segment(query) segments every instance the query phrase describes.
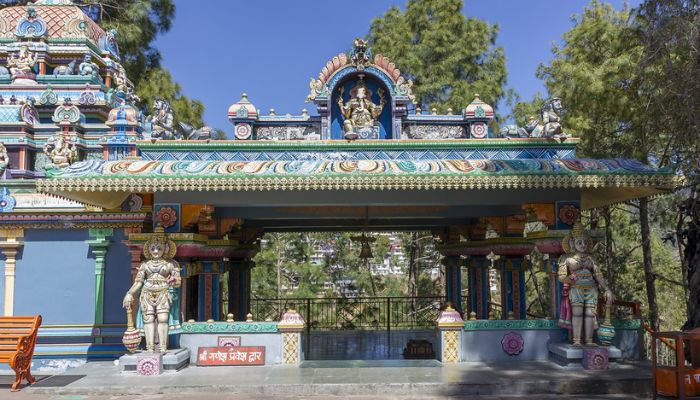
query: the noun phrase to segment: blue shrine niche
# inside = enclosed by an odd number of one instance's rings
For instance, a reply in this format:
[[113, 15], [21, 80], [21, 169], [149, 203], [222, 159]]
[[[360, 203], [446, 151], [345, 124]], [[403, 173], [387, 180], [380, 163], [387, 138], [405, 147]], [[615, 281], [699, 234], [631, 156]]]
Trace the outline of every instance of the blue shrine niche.
[[380, 114], [376, 119], [378, 126], [378, 131], [375, 135], [368, 132], [361, 133], [359, 139], [392, 139], [392, 111], [393, 103], [391, 95], [391, 90], [379, 79], [366, 71], [362, 71], [365, 73], [357, 73], [350, 76], [333, 87], [331, 102], [331, 139], [336, 140], [343, 140], [345, 137], [344, 123], [345, 119], [341, 111], [338, 101], [342, 89], [342, 98], [344, 105], [351, 101], [356, 92], [353, 92], [360, 81], [364, 82], [367, 89], [372, 94], [369, 97], [374, 105], [378, 105], [382, 102], [379, 93], [379, 89], [383, 90], [383, 95], [385, 102]]

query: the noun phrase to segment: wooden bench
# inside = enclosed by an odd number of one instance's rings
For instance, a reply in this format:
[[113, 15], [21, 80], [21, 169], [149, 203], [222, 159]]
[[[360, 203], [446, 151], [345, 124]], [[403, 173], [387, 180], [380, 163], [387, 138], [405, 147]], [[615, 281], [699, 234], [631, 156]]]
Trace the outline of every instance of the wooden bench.
[[0, 363], [6, 363], [14, 370], [16, 375], [15, 382], [12, 384], [11, 391], [17, 391], [23, 379], [26, 379], [30, 385], [35, 383], [35, 378], [31, 375], [30, 370], [35, 346], [37, 339], [37, 334], [43, 318], [39, 315], [38, 316], [22, 317], [0, 317]]

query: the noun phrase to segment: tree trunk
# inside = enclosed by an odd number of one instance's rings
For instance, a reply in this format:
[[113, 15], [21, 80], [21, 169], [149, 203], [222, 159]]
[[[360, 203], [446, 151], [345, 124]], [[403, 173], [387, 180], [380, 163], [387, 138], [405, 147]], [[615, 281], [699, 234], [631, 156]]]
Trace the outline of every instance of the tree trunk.
[[689, 220], [686, 235], [686, 245], [684, 253], [684, 259], [688, 269], [688, 285], [689, 289], [688, 308], [688, 320], [684, 325], [683, 330], [688, 330], [700, 327], [700, 194], [697, 188], [686, 204]]
[[653, 270], [653, 266], [650, 237], [649, 210], [649, 198], [643, 198], [639, 200], [640, 220], [643, 258], [643, 266], [645, 278], [648, 306], [648, 322], [654, 331], [659, 331], [659, 319], [657, 299], [656, 300], [655, 277]]
[[613, 239], [611, 221], [611, 210], [609, 206], [602, 209], [602, 215], [605, 222], [605, 265], [606, 267], [604, 275], [611, 290], [615, 293], [616, 291], [616, 272], [613, 263]]

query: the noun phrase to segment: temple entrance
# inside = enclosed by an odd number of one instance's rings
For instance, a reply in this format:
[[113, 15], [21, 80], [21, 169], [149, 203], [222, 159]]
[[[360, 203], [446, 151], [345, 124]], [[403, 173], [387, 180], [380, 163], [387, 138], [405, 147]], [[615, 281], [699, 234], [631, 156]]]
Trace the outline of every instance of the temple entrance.
[[251, 304], [253, 313], [274, 320], [291, 306], [295, 307], [308, 322], [302, 335], [302, 346], [306, 360], [362, 360], [435, 359], [439, 341], [434, 326], [445, 298], [437, 296], [412, 298], [402, 297], [353, 297], [280, 299], [253, 299]]
[[295, 308], [306, 321], [301, 343], [306, 360], [372, 360], [435, 359], [439, 341], [435, 328], [435, 322], [445, 301], [444, 274], [440, 263], [441, 257], [434, 249], [434, 237], [428, 232], [345, 232], [279, 232], [264, 234], [260, 251], [253, 259], [255, 266], [251, 274], [251, 313], [256, 319], [278, 321], [289, 308]]

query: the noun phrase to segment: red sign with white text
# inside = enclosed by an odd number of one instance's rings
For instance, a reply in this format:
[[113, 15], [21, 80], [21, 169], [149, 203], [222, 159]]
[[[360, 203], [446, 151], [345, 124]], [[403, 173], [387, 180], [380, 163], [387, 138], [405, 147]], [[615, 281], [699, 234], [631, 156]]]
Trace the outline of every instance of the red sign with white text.
[[234, 346], [232, 347], [198, 347], [197, 366], [225, 366], [248, 365], [265, 365], [265, 346]]

